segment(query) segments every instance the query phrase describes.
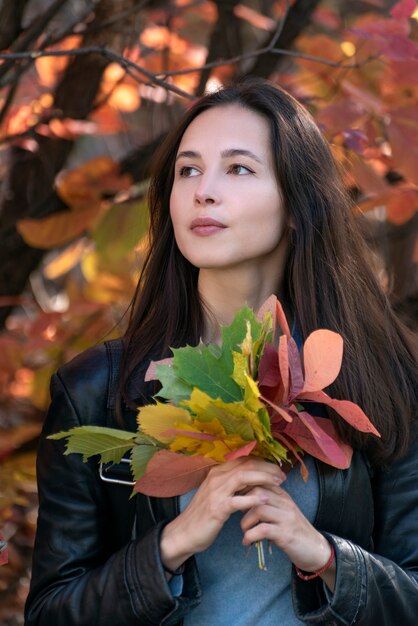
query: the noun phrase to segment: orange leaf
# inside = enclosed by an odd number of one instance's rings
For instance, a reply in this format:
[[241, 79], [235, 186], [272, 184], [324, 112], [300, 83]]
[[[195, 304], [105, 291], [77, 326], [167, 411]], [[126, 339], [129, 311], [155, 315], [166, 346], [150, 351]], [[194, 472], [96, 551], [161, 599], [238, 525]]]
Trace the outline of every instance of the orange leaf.
[[417, 190], [404, 188], [398, 190], [390, 196], [387, 205], [387, 219], [394, 224], [399, 225], [406, 223], [413, 217], [418, 208], [418, 195]]
[[16, 228], [27, 244], [35, 248], [44, 249], [50, 249], [67, 243], [79, 236], [86, 230], [90, 228], [100, 216], [102, 209], [99, 204], [83, 211], [64, 211], [57, 214], [40, 219], [25, 219], [17, 222]]
[[[70, 56], [66, 56], [46, 57], [40, 57], [35, 60], [35, 64], [39, 79], [41, 84], [50, 87], [54, 86], [59, 77], [68, 65], [70, 61]], [[57, 50], [74, 49], [78, 48], [81, 42], [81, 35], [73, 35], [64, 39], [59, 43], [49, 48], [50, 51]]]
[[139, 492], [149, 496], [160, 497], [172, 497], [184, 494], [201, 484], [206, 477], [209, 471], [217, 462], [212, 459], [200, 456], [188, 456], [183, 454], [179, 454], [166, 450], [161, 450], [154, 454], [147, 466], [146, 472], [142, 478], [137, 481], [134, 488], [134, 492]]
[[380, 433], [376, 429], [359, 406], [350, 401], [333, 399], [324, 392], [322, 391], [314, 391], [316, 392], [302, 393], [298, 398], [299, 401], [308, 400], [324, 404], [334, 409], [346, 421], [353, 427], [362, 432], [368, 432], [380, 437]]
[[276, 300], [276, 316], [277, 322], [282, 331], [287, 338], [291, 338], [291, 335], [285, 314], [282, 306], [279, 300]]
[[92, 159], [86, 162], [82, 165], [72, 170], [62, 171], [57, 177], [55, 183], [57, 192], [64, 201], [67, 204], [74, 210], [84, 210], [90, 207], [92, 203], [100, 202], [103, 198], [128, 189], [131, 183], [131, 177], [127, 175], [119, 175], [119, 165], [110, 158], [105, 156]]
[[305, 372], [305, 382], [303, 388], [302, 393], [321, 390], [331, 384], [338, 375], [341, 367], [343, 352], [343, 339], [339, 334], [329, 330], [323, 329], [312, 332], [305, 342], [303, 349], [303, 360]]
[[110, 95], [108, 99], [108, 104], [112, 107], [120, 111], [127, 112], [132, 112], [137, 110], [141, 101], [137, 86], [125, 84], [116, 87]]

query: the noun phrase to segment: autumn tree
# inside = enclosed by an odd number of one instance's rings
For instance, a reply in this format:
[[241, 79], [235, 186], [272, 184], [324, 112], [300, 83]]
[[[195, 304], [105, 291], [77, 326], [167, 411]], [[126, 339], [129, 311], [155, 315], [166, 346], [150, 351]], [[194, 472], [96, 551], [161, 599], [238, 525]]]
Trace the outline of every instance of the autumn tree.
[[[24, 450], [37, 435], [48, 398], [48, 379], [57, 366], [91, 344], [117, 333], [135, 283], [146, 246], [146, 194], [149, 160], [165, 133], [194, 98], [221, 85], [246, 76], [263, 76], [283, 86], [307, 106], [330, 142], [344, 172], [346, 184], [356, 202], [356, 215], [374, 253], [376, 270], [396, 309], [415, 330], [417, 317], [418, 93], [418, 10], [415, 0], [369, 0], [350, 2], [339, 0], [225, 0], [3, 0], [0, 4], [0, 171], [0, 326], [4, 329], [0, 337], [0, 424], [3, 428], [0, 450], [4, 470], [12, 478], [16, 466], [22, 468]], [[28, 511], [34, 506], [24, 487], [10, 479], [7, 495], [0, 503], [0, 519], [6, 520], [17, 543], [34, 530], [29, 514], [16, 523], [16, 498], [26, 498]], [[6, 582], [12, 590], [28, 564], [24, 558]], [[33, 470], [28, 470], [22, 485], [33, 484]], [[33, 451], [25, 459], [26, 469], [33, 467]], [[1, 622], [13, 624], [13, 609], [10, 618], [0, 613]]]

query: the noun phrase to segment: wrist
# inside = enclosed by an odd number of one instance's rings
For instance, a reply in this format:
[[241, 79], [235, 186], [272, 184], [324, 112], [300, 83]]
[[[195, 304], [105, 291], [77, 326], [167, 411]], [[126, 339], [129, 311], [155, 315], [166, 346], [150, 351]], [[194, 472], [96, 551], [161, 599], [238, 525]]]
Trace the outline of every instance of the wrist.
[[173, 527], [173, 523], [169, 523], [163, 528], [160, 539], [160, 557], [164, 568], [168, 572], [176, 572], [193, 553], [187, 549], [187, 543], [182, 539], [182, 535]]
[[333, 544], [332, 544], [327, 541], [329, 555], [325, 563], [323, 563], [320, 567], [313, 570], [306, 570], [302, 571], [299, 567], [295, 566], [297, 576], [303, 580], [307, 581], [318, 577], [327, 578], [327, 573], [329, 570], [333, 570], [333, 574], [335, 577], [335, 552]]

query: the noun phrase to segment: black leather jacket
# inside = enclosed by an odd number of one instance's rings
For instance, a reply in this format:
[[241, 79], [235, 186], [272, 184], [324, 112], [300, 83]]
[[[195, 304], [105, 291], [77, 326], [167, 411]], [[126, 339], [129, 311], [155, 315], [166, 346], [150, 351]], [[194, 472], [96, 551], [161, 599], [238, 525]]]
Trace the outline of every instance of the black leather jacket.
[[[164, 524], [177, 514], [177, 498], [156, 499], [138, 495], [130, 500], [131, 486], [102, 482], [96, 461], [83, 463], [79, 455], [63, 456], [63, 442], [45, 440], [46, 435], [82, 424], [114, 426], [113, 405], [119, 364], [120, 342], [110, 342], [86, 352], [61, 369], [52, 379], [52, 402], [45, 424], [38, 457], [38, 474], [40, 506], [31, 587], [25, 611], [25, 626], [127, 626], [170, 625], [180, 623], [183, 616], [199, 603], [202, 592], [194, 557], [186, 563], [182, 597], [172, 597], [162, 567], [159, 554], [159, 537]], [[355, 453], [351, 467], [343, 472], [317, 462], [320, 497], [315, 527], [325, 534], [335, 547], [337, 570], [335, 593], [327, 598], [320, 578], [305, 582], [292, 575], [292, 589], [295, 614], [305, 624], [384, 626], [415, 626], [418, 622], [418, 443], [416, 439], [408, 454], [387, 471], [372, 471], [362, 454]], [[149, 400], [151, 390], [142, 382], [143, 372], [138, 372], [137, 396], [142, 404]], [[133, 431], [136, 427], [135, 412], [126, 411], [125, 419]], [[136, 538], [132, 539], [132, 528], [136, 526]], [[112, 470], [114, 476], [123, 466]]]

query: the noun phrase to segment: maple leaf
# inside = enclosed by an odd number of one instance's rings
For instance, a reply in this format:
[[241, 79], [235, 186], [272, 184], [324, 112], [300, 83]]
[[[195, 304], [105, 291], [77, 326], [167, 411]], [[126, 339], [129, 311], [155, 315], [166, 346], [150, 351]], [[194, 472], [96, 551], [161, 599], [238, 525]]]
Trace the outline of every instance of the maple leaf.
[[162, 443], [169, 443], [173, 437], [160, 434], [167, 431], [171, 428], [175, 428], [179, 422], [193, 423], [187, 410], [173, 405], [158, 402], [154, 405], [146, 405], [140, 409], [137, 420], [141, 431], [142, 432], [155, 438]]
[[102, 463], [119, 463], [126, 452], [130, 450], [135, 444], [136, 433], [110, 428], [95, 426], [83, 426], [71, 428], [69, 431], [61, 432], [48, 436], [48, 439], [57, 440], [65, 438], [68, 440], [64, 454], [68, 455], [74, 453], [78, 453], [83, 455], [83, 462], [86, 462], [91, 456], [100, 455]]

